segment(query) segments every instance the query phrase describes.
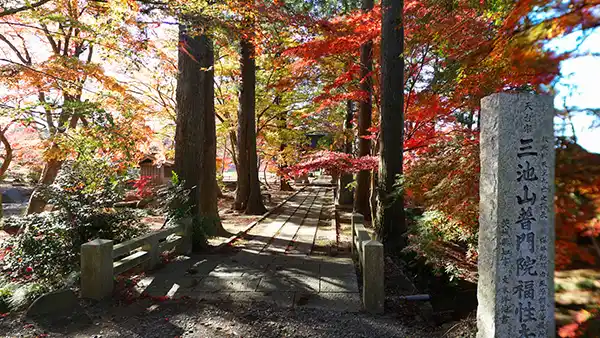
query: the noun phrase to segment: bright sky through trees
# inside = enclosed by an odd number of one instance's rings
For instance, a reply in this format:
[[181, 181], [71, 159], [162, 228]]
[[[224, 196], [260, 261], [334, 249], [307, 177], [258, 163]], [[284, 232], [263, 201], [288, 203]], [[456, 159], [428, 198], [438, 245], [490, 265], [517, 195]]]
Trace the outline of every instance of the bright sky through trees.
[[[566, 101], [566, 107], [576, 107], [590, 109], [600, 109], [600, 30], [597, 29], [584, 40], [580, 40], [583, 35], [579, 32], [568, 35], [564, 38], [553, 41], [548, 47], [562, 51], [569, 51], [577, 48], [577, 53], [585, 56], [566, 60], [561, 63], [561, 78], [556, 86], [557, 94], [555, 100], [556, 109], [563, 109]], [[593, 125], [597, 127], [600, 121], [589, 113], [575, 113], [572, 120], [578, 143], [589, 151], [600, 153], [600, 131], [596, 128], [589, 128]], [[572, 131], [571, 127], [567, 126], [566, 134], [571, 135]]]

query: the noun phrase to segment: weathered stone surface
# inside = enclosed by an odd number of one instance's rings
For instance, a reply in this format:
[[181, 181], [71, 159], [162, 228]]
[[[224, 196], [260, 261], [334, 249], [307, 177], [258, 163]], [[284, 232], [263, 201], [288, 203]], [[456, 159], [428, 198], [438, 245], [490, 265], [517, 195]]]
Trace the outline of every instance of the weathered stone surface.
[[332, 311], [347, 312], [359, 312], [361, 307], [360, 298], [359, 293], [322, 292], [313, 294], [298, 292], [295, 297], [294, 306], [298, 307], [315, 308], [320, 308]]
[[375, 240], [371, 240], [363, 244], [364, 263], [362, 268], [363, 270], [363, 288], [362, 297], [365, 310], [374, 313], [383, 313], [384, 311], [385, 296], [384, 281], [384, 252], [383, 244]]
[[352, 292], [356, 293], [359, 292], [358, 283], [356, 278], [351, 278], [351, 276], [333, 277], [323, 277], [323, 275], [320, 279], [320, 292]]
[[322, 263], [320, 268], [321, 276], [332, 277], [352, 276], [356, 276], [356, 269], [353, 261], [349, 258], [345, 259], [341, 259], [336, 261], [326, 261]]
[[285, 275], [277, 274], [275, 275], [267, 275], [261, 279], [260, 283], [256, 291], [289, 291], [312, 292], [319, 292], [319, 277], [313, 277], [300, 274], [294, 275]]
[[26, 314], [29, 317], [45, 316], [60, 317], [69, 316], [78, 311], [80, 307], [78, 301], [78, 299], [73, 291], [68, 289], [51, 292], [43, 295], [36, 299], [28, 308]]
[[204, 277], [194, 289], [195, 291], [204, 292], [213, 292], [217, 291], [230, 292], [255, 291], [260, 281], [260, 278], [252, 277]]
[[[297, 299], [296, 306], [318, 307], [338, 311], [360, 311], [361, 305], [354, 262], [350, 257], [331, 257], [315, 255], [312, 249], [314, 239], [323, 226], [318, 221], [328, 217], [326, 212], [321, 214], [322, 209], [326, 211], [332, 202], [325, 197], [329, 189], [309, 187], [295, 196], [281, 210], [258, 222], [239, 243], [240, 252], [217, 255], [199, 255], [193, 253], [181, 261], [172, 262], [146, 275], [136, 286], [136, 291], [140, 293], [144, 292], [152, 296], [189, 297], [200, 302], [215, 303], [264, 302], [281, 307], [292, 307]], [[306, 251], [295, 250], [295, 255], [285, 250], [296, 238], [306, 237]], [[311, 228], [297, 237], [299, 229], [306, 226]], [[270, 247], [277, 249], [275, 255], [268, 252]]]
[[294, 303], [294, 292], [284, 292], [279, 291], [275, 292], [232, 292], [228, 295], [233, 302], [263, 302], [267, 303], [274, 304], [281, 307], [292, 307]]
[[500, 93], [482, 99], [481, 146], [480, 216], [478, 303], [478, 338], [497, 337], [555, 337], [553, 280], [554, 263], [554, 217], [553, 213], [554, 149], [553, 121], [554, 113], [552, 97], [540, 96], [525, 93], [513, 94]]
[[81, 246], [81, 297], [88, 298], [99, 300], [111, 295], [114, 286], [113, 277], [113, 242], [109, 240], [97, 239], [96, 240], [86, 243]]

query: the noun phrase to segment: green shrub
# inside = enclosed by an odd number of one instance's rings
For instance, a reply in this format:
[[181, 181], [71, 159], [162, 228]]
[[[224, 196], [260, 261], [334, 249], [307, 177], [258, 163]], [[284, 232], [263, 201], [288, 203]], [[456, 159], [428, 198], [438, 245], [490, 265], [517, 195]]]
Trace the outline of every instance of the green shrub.
[[40, 193], [55, 207], [55, 211], [29, 215], [22, 217], [9, 217], [4, 222], [4, 227], [21, 228], [21, 233], [6, 240], [0, 247], [0, 256], [5, 255], [0, 262], [3, 274], [7, 279], [4, 284], [0, 283], [0, 296], [11, 309], [19, 308], [41, 293], [76, 283], [79, 261], [80, 245], [97, 238], [109, 239], [118, 243], [146, 233], [149, 227], [139, 222], [141, 214], [136, 210], [120, 209], [112, 208], [113, 204], [121, 199], [124, 192], [125, 180], [104, 161], [94, 161], [66, 163], [54, 184], [41, 188]]
[[454, 260], [448, 259], [450, 252], [459, 252], [466, 257], [467, 260], [475, 258], [476, 254], [477, 240], [477, 236], [469, 235], [470, 233], [465, 231], [461, 231], [461, 227], [455, 222], [448, 218], [443, 212], [434, 210], [424, 212], [421, 216], [413, 215], [412, 224], [409, 229], [408, 244], [406, 250], [414, 252], [419, 256], [425, 259], [427, 264], [431, 265], [434, 270], [441, 274], [448, 275], [451, 280], [457, 277], [461, 278], [468, 273], [460, 264], [462, 260]]
[[594, 290], [598, 289], [598, 288], [595, 283], [595, 280], [593, 279], [584, 279], [577, 282], [577, 286], [579, 289], [588, 290]]
[[166, 222], [167, 227], [176, 225], [178, 220], [185, 218], [193, 218], [193, 225], [192, 242], [194, 250], [199, 251], [207, 246], [207, 238], [214, 226], [214, 220], [206, 218], [202, 219], [197, 218], [192, 211], [193, 206], [190, 203], [190, 189], [185, 188], [184, 181], [180, 181], [177, 174], [173, 171], [170, 184], [163, 187], [157, 191], [157, 197], [161, 202], [159, 209], [162, 213], [166, 214], [167, 219]]

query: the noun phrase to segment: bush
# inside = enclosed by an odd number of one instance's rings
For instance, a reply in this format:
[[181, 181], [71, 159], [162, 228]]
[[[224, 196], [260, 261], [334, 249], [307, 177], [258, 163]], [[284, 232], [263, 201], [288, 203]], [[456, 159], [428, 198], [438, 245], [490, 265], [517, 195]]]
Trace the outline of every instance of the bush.
[[123, 197], [125, 178], [120, 178], [119, 173], [107, 167], [107, 163], [100, 161], [92, 161], [83, 163], [67, 163], [54, 183], [39, 190], [57, 210], [20, 217], [12, 217], [4, 220], [4, 226], [23, 230], [20, 234], [10, 238], [1, 244], [0, 253], [3, 275], [8, 277], [3, 286], [0, 280], [0, 293], [4, 299], [9, 298], [8, 304], [13, 309], [25, 304], [36, 294], [63, 287], [76, 280], [79, 262], [80, 245], [97, 238], [110, 239], [118, 243], [140, 235], [148, 231], [147, 226], [139, 222], [141, 214], [136, 210], [120, 209], [111, 208], [113, 204]]
[[190, 203], [190, 189], [185, 188], [184, 181], [180, 181], [177, 174], [174, 171], [171, 180], [171, 184], [163, 187], [157, 191], [157, 196], [161, 203], [159, 210], [167, 216], [166, 225], [176, 225], [178, 220], [189, 217], [193, 219], [193, 226], [192, 241], [194, 250], [199, 250], [207, 246], [207, 237], [210, 229], [214, 228], [212, 220], [206, 219], [197, 219], [192, 211], [193, 206]]
[[[414, 217], [413, 224], [410, 228], [409, 237], [409, 244], [405, 250], [416, 252], [420, 257], [425, 259], [427, 264], [431, 265], [438, 273], [448, 275], [450, 280], [457, 278], [463, 278], [471, 272], [464, 269], [462, 257], [475, 262], [477, 243], [477, 236], [461, 230], [460, 226], [456, 222], [451, 220], [441, 211], [434, 210], [424, 212], [423, 215]], [[451, 253], [460, 253], [461, 260], [451, 259], [454, 257]]]

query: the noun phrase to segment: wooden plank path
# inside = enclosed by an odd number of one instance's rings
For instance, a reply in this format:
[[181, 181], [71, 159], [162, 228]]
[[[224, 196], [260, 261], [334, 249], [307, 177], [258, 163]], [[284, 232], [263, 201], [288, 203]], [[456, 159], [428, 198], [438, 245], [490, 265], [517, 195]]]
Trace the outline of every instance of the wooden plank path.
[[286, 307], [314, 307], [337, 311], [358, 312], [361, 307], [355, 267], [351, 257], [328, 257], [314, 250], [316, 239], [336, 242], [336, 231], [331, 229], [330, 211], [333, 206], [332, 188], [324, 186], [308, 186], [270, 215], [258, 223], [235, 243], [237, 249], [235, 253], [215, 255], [194, 255], [183, 261], [171, 263], [164, 268], [151, 273], [138, 284], [138, 288], [153, 296], [190, 297], [200, 301], [267, 302]]

